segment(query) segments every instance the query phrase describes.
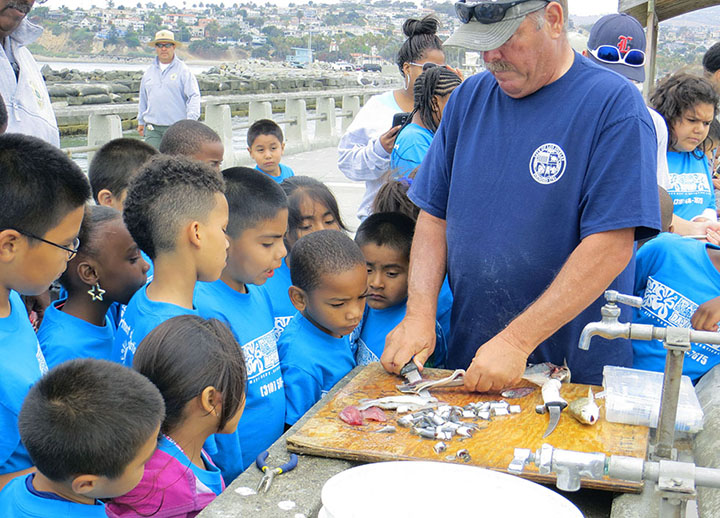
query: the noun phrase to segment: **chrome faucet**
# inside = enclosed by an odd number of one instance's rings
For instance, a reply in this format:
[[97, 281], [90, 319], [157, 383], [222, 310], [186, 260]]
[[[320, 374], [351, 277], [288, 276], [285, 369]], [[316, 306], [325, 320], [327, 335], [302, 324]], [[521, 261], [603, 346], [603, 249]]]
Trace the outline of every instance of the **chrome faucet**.
[[579, 349], [588, 350], [592, 336], [600, 336], [608, 339], [627, 338], [638, 340], [661, 340], [667, 352], [655, 445], [651, 445], [652, 457], [659, 459], [672, 459], [675, 455], [673, 445], [681, 379], [685, 353], [691, 350], [691, 343], [720, 344], [720, 333], [693, 330], [689, 328], [667, 327], [658, 327], [646, 324], [619, 323], [620, 311], [617, 302], [640, 308], [642, 304], [642, 298], [621, 294], [614, 290], [606, 290], [605, 295], [607, 302], [601, 309], [602, 321], [587, 324], [580, 335]]
[[593, 322], [586, 325], [581, 334], [579, 344], [579, 348], [583, 350], [589, 350], [590, 341], [593, 336], [598, 336], [609, 339], [624, 338], [630, 338], [631, 323], [620, 323], [619, 320], [621, 310], [617, 303], [622, 303], [639, 309], [642, 305], [642, 298], [622, 294], [614, 290], [607, 290], [604, 295], [607, 302], [601, 309], [602, 318], [600, 322]]

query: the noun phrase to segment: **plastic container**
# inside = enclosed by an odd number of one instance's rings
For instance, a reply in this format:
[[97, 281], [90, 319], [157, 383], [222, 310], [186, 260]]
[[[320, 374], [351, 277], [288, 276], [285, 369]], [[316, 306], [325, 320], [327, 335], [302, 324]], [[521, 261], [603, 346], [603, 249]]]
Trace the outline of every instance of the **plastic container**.
[[[605, 416], [608, 421], [627, 424], [648, 426], [655, 429], [658, 423], [663, 380], [663, 373], [611, 366], [605, 366], [603, 370], [603, 386], [605, 390]], [[691, 433], [696, 433], [703, 429], [703, 412], [694, 388], [689, 377], [682, 375], [679, 400], [676, 421], [676, 430]]]

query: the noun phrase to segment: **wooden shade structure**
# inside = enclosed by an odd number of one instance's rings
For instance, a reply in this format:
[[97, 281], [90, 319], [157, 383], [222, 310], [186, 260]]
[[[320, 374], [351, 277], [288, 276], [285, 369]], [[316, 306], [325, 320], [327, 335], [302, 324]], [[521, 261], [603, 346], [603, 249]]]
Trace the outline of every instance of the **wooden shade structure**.
[[655, 67], [657, 48], [657, 34], [659, 22], [693, 11], [720, 4], [720, 0], [618, 0], [618, 12], [628, 14], [636, 18], [642, 25], [647, 27], [646, 68], [646, 80], [644, 86], [644, 92], [646, 99], [655, 82]]

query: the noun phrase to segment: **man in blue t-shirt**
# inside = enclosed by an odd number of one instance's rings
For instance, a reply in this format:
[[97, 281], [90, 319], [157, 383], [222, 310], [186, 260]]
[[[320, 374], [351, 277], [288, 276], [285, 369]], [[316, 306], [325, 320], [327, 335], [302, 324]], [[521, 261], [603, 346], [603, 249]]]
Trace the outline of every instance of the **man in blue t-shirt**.
[[272, 304], [267, 293], [261, 286], [272, 276], [286, 254], [283, 237], [287, 229], [288, 219], [287, 197], [281, 187], [271, 179], [247, 167], [234, 167], [223, 171], [229, 208], [229, 222], [227, 232], [230, 243], [227, 264], [218, 280], [211, 283], [197, 283], [195, 293], [195, 302], [201, 316], [226, 322], [242, 348], [248, 373], [248, 379], [245, 408], [235, 433], [215, 435], [217, 452], [212, 454], [213, 461], [219, 466], [228, 484], [253, 462], [259, 453], [265, 450], [283, 434], [285, 420], [285, 393], [279, 358]]
[[[661, 225], [655, 180], [656, 148], [654, 128], [639, 92], [623, 78], [574, 53], [565, 34], [566, 9], [558, 2], [530, 0], [490, 10], [478, 9], [478, 4], [457, 4], [462, 24], [447, 42], [482, 52], [488, 72], [473, 76], [456, 89], [445, 108], [443, 120], [408, 195], [421, 209], [413, 243], [406, 319], [390, 335], [381, 360], [386, 369], [397, 372], [414, 356], [419, 366], [433, 351], [435, 300], [447, 269], [454, 298], [447, 366], [467, 368], [466, 388], [480, 392], [505, 388], [521, 378], [527, 361], [567, 362], [576, 381], [600, 384], [603, 365], [631, 365], [632, 348], [628, 340], [594, 344], [588, 352], [577, 349], [579, 334], [586, 323], [600, 318], [601, 294], [610, 286], [626, 293], [632, 289], [634, 239], [654, 234]], [[478, 2], [496, 8], [498, 3]], [[483, 18], [491, 10], [496, 16]]]

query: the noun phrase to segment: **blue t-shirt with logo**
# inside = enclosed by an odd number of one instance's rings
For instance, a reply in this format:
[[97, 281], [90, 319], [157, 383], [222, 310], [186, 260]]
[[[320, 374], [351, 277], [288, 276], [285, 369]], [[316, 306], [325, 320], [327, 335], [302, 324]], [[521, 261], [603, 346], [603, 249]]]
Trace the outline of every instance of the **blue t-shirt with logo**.
[[[384, 309], [376, 309], [366, 306], [362, 321], [359, 325], [359, 338], [355, 343], [356, 347], [355, 356], [357, 365], [364, 365], [374, 362], [379, 361], [384, 349], [387, 335], [402, 321], [406, 313], [406, 301]], [[436, 342], [434, 352], [426, 363], [426, 367], [440, 368], [444, 367], [447, 352], [445, 335], [438, 321], [436, 321]]]
[[[572, 66], [562, 77], [526, 97], [515, 99], [503, 92], [488, 71], [468, 78], [452, 94], [430, 148], [409, 191], [410, 198], [427, 213], [446, 221], [448, 277], [454, 298], [447, 368], [468, 368], [479, 346], [501, 331], [544, 292], [581, 241], [591, 234], [626, 228], [636, 228], [636, 238], [651, 237], [661, 226], [656, 180], [656, 142], [654, 126], [640, 94], [626, 79], [576, 54]], [[600, 320], [600, 298], [534, 350], [530, 362], [568, 363], [576, 382], [600, 384], [604, 364], [631, 366], [632, 348], [629, 340], [595, 341], [588, 352], [577, 347], [580, 332], [587, 322]], [[633, 289], [634, 260], [609, 286], [627, 294]], [[628, 321], [632, 315], [628, 308], [623, 318]]]
[[[222, 469], [225, 479], [230, 482], [254, 461], [258, 454], [268, 448], [284, 432], [285, 404], [285, 393], [279, 360], [272, 308], [268, 295], [260, 286], [247, 285], [248, 293], [239, 293], [220, 280], [211, 283], [197, 282], [195, 292], [195, 303], [201, 316], [205, 318], [216, 318], [227, 324], [242, 348], [246, 365], [248, 379], [245, 408], [235, 434], [215, 434], [217, 453], [212, 454], [214, 462]], [[241, 456], [237, 450], [238, 445], [241, 450]]]
[[415, 123], [410, 123], [398, 134], [391, 155], [391, 170], [393, 174], [399, 177], [407, 176], [412, 170], [419, 166], [428, 150], [433, 138], [433, 132]]
[[97, 326], [60, 310], [67, 300], [53, 302], [47, 309], [37, 336], [49, 368], [53, 367], [67, 360], [79, 358], [90, 358], [106, 360], [110, 360], [115, 332], [115, 326], [110, 317], [106, 315], [104, 326]]
[[300, 418], [323, 396], [356, 365], [349, 337], [336, 338], [318, 328], [304, 317], [301, 313], [297, 312], [285, 329], [278, 341], [278, 347], [283, 378], [285, 383], [286, 407], [285, 423], [292, 425]]
[[277, 183], [282, 183], [283, 179], [289, 178], [295, 176], [293, 170], [288, 166], [279, 163], [280, 172], [280, 176], [273, 176], [266, 173], [258, 166], [255, 167], [255, 169], [263, 173], [267, 176], [271, 178]]
[[0, 493], [0, 515], [4, 518], [96, 518], [107, 518], [105, 505], [101, 502], [96, 500], [94, 505], [73, 502], [53, 493], [36, 490], [31, 484], [36, 474], [32, 473], [25, 476], [15, 478], [8, 483]]
[[32, 385], [48, 370], [47, 365], [35, 332], [28, 318], [26, 308], [19, 294], [10, 290], [9, 300], [10, 304], [10, 314], [4, 318], [0, 318], [0, 356], [3, 360], [0, 376], [0, 436], [0, 475], [20, 471], [34, 466], [28, 453], [21, 441], [18, 428], [18, 416], [24, 399]]
[[163, 322], [173, 317], [183, 315], [198, 315], [198, 311], [194, 309], [189, 309], [169, 303], [150, 300], [146, 293], [147, 285], [141, 288], [134, 294], [126, 308], [121, 313], [113, 346], [111, 360], [132, 368], [133, 358], [138, 346], [146, 336], [156, 327]]
[[276, 333], [279, 337], [297, 310], [293, 305], [288, 294], [288, 290], [292, 283], [289, 268], [285, 258], [283, 258], [281, 266], [274, 270], [274, 274], [260, 287], [268, 293], [272, 306]]
[[[637, 254], [635, 285], [635, 295], [643, 298], [642, 308], [634, 309], [633, 322], [663, 327], [672, 327], [690, 328], [692, 317], [699, 305], [720, 295], [720, 274], [708, 256], [708, 249], [720, 251], [720, 247], [671, 233], [663, 233], [642, 246]], [[720, 345], [692, 343], [692, 350], [685, 355], [683, 374], [688, 376], [695, 382], [705, 373], [720, 362]], [[666, 350], [659, 340], [646, 341], [633, 340], [634, 359], [633, 367], [638, 369], [664, 372]]]
[[711, 173], [708, 162], [704, 154], [691, 152], [676, 152], [668, 151], [667, 156], [670, 185], [668, 192], [673, 200], [673, 210], [675, 214], [684, 219], [689, 220], [702, 214], [704, 210], [709, 209], [715, 210], [716, 203]]

